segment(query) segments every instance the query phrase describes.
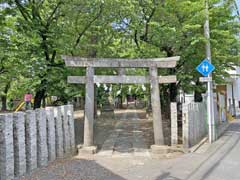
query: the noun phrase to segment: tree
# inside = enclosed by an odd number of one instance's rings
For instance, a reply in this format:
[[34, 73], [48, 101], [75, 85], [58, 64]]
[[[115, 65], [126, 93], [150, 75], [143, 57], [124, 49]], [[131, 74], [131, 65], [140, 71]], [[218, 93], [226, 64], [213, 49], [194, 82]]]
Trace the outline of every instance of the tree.
[[[166, 92], [171, 92], [172, 96], [171, 100], [176, 98], [177, 93], [176, 89], [182, 89], [187, 92], [189, 91], [202, 92], [202, 84], [198, 82], [199, 74], [195, 71], [195, 67], [199, 64], [201, 60], [205, 58], [205, 44], [206, 40], [203, 35], [203, 25], [205, 20], [204, 9], [204, 0], [194, 1], [179, 1], [169, 0], [164, 2], [152, 1], [137, 1], [139, 8], [135, 8], [134, 14], [139, 15], [136, 17], [131, 19], [128, 27], [131, 28], [130, 32], [132, 32], [131, 36], [139, 50], [140, 56], [155, 57], [159, 55], [170, 56], [180, 55], [181, 59], [176, 68], [172, 70], [163, 72], [161, 73], [177, 73], [178, 79], [179, 81], [176, 87], [174, 84], [166, 88]], [[225, 1], [220, 4], [218, 0], [211, 1], [210, 14], [210, 19], [213, 54], [213, 62], [216, 67], [216, 71], [214, 73], [214, 78], [217, 83], [222, 82], [224, 77], [228, 76], [227, 71], [229, 69], [236, 65], [239, 55], [237, 49], [239, 49], [239, 41], [236, 36], [239, 31], [239, 23], [234, 20], [233, 12], [234, 1]], [[164, 90], [165, 85], [161, 88]]]
[[[161, 70], [160, 74], [178, 74], [178, 85], [160, 85], [164, 103], [175, 100], [179, 89], [189, 92], [194, 90], [197, 94], [203, 92], [205, 88], [198, 80], [200, 75], [194, 69], [205, 57], [205, 44], [206, 40], [203, 35], [203, 26], [205, 18], [204, 11], [204, 0], [184, 0], [180, 1], [170, 0], [161, 1], [149, 0], [94, 0], [90, 1], [82, 0], [49, 0], [33, 1], [9, 0], [1, 18], [8, 17], [12, 24], [1, 24], [6, 29], [11, 29], [11, 42], [6, 36], [1, 34], [1, 38], [4, 39], [4, 46], [1, 46], [3, 52], [1, 56], [5, 58], [3, 67], [12, 68], [11, 63], [17, 63], [16, 69], [21, 69], [21, 76], [10, 74], [16, 82], [11, 82], [10, 94], [13, 95], [20, 83], [22, 93], [27, 90], [27, 86], [35, 92], [35, 108], [39, 108], [46, 96], [55, 95], [59, 96], [61, 101], [65, 102], [75, 95], [84, 93], [83, 87], [80, 93], [76, 86], [67, 84], [66, 79], [70, 71], [72, 75], [83, 75], [85, 70], [66, 68], [60, 56], [64, 53], [86, 57], [106, 57], [137, 58], [172, 56], [180, 55], [181, 59], [176, 68], [169, 70]], [[235, 0], [210, 0], [210, 15], [211, 37], [213, 62], [216, 67], [214, 78], [216, 82], [223, 82], [224, 77], [228, 76], [227, 71], [235, 66], [239, 58], [239, 40], [237, 36], [239, 32], [239, 24], [236, 20], [237, 15], [233, 14], [235, 7]], [[98, 68], [96, 74], [114, 74], [118, 71], [102, 68]], [[2, 79], [8, 80], [13, 79], [4, 72]], [[129, 70], [140, 74], [148, 72], [144, 70]], [[135, 90], [141, 86], [133, 86]], [[4, 70], [0, 67], [0, 73]], [[7, 84], [7, 80], [1, 92]]]
[[23, 57], [25, 56], [23, 52], [23, 50], [21, 46], [21, 41], [23, 41], [23, 37], [19, 36], [20, 35], [16, 33], [17, 28], [16, 19], [13, 15], [14, 12], [9, 8], [5, 7], [0, 9], [0, 17], [1, 21], [0, 25], [1, 29], [0, 38], [1, 43], [0, 50], [0, 82], [2, 86], [0, 88], [1, 99], [2, 105], [2, 110], [5, 111], [7, 110], [7, 96], [8, 98], [12, 85], [13, 87], [14, 82], [19, 81], [19, 78], [23, 75], [21, 74], [26, 74], [27, 70], [25, 62], [20, 60], [22, 59], [18, 57]]

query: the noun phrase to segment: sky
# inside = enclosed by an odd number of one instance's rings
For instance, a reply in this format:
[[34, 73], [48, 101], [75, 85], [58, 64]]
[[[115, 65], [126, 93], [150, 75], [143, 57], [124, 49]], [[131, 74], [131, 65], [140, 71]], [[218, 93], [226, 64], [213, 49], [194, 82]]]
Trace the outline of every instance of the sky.
[[[238, 11], [240, 11], [240, 0], [236, 0], [236, 3], [238, 7]], [[238, 19], [239, 19], [239, 18], [238, 17]]]
[[236, 0], [239, 10], [240, 8], [240, 0]]

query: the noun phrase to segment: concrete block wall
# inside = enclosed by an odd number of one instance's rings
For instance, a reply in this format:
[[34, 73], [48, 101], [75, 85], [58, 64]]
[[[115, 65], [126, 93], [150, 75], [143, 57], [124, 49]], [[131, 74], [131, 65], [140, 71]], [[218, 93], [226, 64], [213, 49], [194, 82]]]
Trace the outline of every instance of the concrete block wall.
[[75, 144], [74, 124], [73, 113], [73, 105], [65, 105], [67, 106], [53, 107], [49, 107], [45, 109], [30, 110], [25, 112], [21, 112], [5, 114], [0, 114], [0, 180], [11, 180], [19, 177], [39, 167], [47, 166], [49, 161], [53, 161], [57, 158], [61, 158], [67, 155], [72, 155], [76, 151]]
[[190, 148], [198, 143], [208, 134], [207, 127], [207, 110], [205, 102], [200, 103], [192, 102], [193, 103], [183, 105], [182, 113], [183, 117], [182, 116], [183, 122], [183, 128], [182, 126], [183, 132], [183, 146], [186, 148]]

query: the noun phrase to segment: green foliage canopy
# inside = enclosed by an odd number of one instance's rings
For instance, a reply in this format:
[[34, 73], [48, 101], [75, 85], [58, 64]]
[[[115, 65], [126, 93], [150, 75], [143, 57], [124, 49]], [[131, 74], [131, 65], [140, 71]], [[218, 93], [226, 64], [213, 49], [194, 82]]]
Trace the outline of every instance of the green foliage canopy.
[[[1, 85], [0, 89], [1, 95], [6, 95], [6, 87], [9, 83], [8, 98], [20, 97], [27, 91], [31, 90], [40, 101], [46, 96], [56, 95], [65, 102], [73, 96], [78, 95], [84, 95], [84, 88], [67, 84], [66, 79], [67, 75], [84, 75], [85, 69], [67, 69], [61, 58], [62, 54], [76, 55], [86, 57], [120, 57], [124, 58], [147, 57], [182, 56], [175, 70], [164, 70], [159, 73], [163, 74], [176, 73], [180, 82], [174, 88], [186, 91], [202, 91], [203, 87], [201, 83], [197, 86], [190, 82], [198, 82], [199, 75], [194, 69], [205, 56], [205, 45], [206, 41], [203, 31], [203, 26], [205, 19], [205, 0], [183, 0], [179, 1], [173, 0], [158, 1], [154, 0], [94, 0], [90, 1], [82, 0], [41, 0], [37, 1], [31, 0], [10, 0], [1, 3], [0, 14], [0, 24], [1, 28], [0, 39], [0, 79]], [[213, 77], [217, 83], [222, 83], [228, 75], [227, 71], [239, 64], [239, 31], [240, 27], [239, 20], [239, 14], [234, 12], [236, 8], [234, 0], [210, 0], [210, 19], [212, 54], [213, 64], [217, 67]], [[99, 68], [97, 74], [117, 74], [116, 70], [103, 69]], [[129, 69], [127, 73], [146, 74], [146, 70]], [[161, 88], [166, 89], [171, 88], [167, 85]], [[138, 90], [142, 85], [133, 87]], [[114, 88], [115, 95], [118, 88]]]

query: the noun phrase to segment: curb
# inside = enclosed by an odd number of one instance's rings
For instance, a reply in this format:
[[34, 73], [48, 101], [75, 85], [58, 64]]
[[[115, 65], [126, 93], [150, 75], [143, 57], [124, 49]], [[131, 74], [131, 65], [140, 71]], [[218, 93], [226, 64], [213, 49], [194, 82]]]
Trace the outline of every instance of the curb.
[[204, 144], [208, 141], [208, 137], [204, 137], [200, 142], [189, 149], [188, 152], [191, 153], [195, 152]]

